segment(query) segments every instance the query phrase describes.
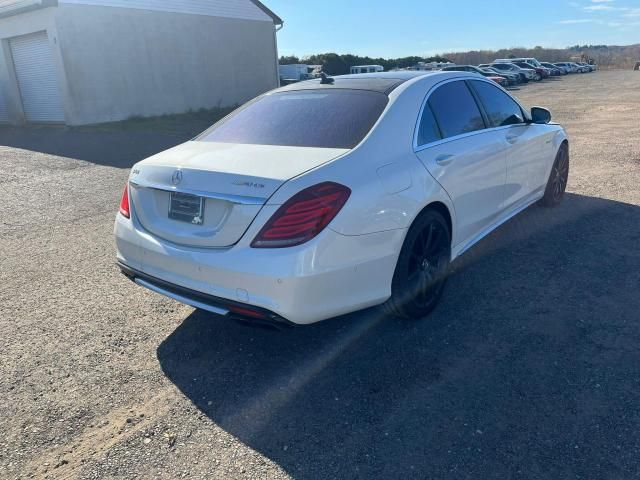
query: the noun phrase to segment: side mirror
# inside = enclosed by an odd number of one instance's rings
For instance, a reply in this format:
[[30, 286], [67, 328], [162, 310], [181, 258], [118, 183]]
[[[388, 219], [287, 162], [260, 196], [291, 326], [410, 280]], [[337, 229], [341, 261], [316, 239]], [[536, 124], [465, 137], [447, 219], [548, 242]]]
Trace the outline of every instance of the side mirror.
[[531, 110], [531, 119], [532, 123], [539, 124], [546, 124], [550, 123], [552, 117], [550, 111], [544, 108], [540, 107], [533, 107]]

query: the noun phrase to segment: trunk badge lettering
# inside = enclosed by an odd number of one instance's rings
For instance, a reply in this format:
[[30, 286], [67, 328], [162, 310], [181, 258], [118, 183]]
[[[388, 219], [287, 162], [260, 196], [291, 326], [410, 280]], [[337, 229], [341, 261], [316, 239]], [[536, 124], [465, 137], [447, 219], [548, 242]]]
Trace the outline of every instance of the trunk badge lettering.
[[245, 181], [237, 181], [232, 183], [234, 184], [232, 185], [238, 186], [242, 186], [252, 188], [262, 189], [266, 186], [263, 184], [253, 182]]

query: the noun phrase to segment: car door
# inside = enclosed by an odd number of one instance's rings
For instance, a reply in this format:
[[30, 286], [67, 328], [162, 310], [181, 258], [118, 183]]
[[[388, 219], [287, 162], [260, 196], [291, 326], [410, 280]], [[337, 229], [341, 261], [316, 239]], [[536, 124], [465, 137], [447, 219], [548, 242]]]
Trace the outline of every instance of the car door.
[[499, 215], [504, 196], [504, 187], [506, 176], [506, 143], [492, 132], [487, 130], [482, 113], [465, 80], [454, 80], [438, 85], [428, 96], [423, 107], [414, 144], [418, 158], [449, 195], [455, 208], [457, 225], [456, 245], [468, 242], [493, 223]]
[[529, 202], [546, 182], [546, 164], [545, 160], [548, 156], [548, 144], [552, 139], [547, 136], [548, 129], [540, 125], [526, 123], [524, 119], [525, 115], [519, 104], [505, 92], [489, 82], [472, 79], [469, 83], [479, 100], [486, 114], [487, 120], [495, 133], [500, 137], [507, 147], [507, 173], [504, 191], [504, 209], [508, 210]]

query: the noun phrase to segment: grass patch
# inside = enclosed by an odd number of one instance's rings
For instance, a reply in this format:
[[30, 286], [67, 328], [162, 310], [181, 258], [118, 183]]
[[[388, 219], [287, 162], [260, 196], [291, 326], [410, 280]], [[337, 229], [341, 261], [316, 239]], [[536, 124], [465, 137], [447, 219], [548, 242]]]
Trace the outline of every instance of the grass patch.
[[195, 135], [203, 131], [216, 122], [237, 108], [238, 107], [230, 107], [222, 108], [219, 107], [210, 109], [202, 109], [195, 111], [191, 111], [181, 114], [169, 114], [153, 117], [134, 116], [122, 121], [88, 125], [69, 128], [78, 131], [103, 132], [149, 132], [182, 135]]

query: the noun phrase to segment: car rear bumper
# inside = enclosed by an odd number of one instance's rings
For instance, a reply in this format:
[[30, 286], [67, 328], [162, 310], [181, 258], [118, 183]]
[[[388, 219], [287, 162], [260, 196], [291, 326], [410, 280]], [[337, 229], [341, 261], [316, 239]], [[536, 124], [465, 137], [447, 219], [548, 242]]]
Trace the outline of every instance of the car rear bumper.
[[281, 249], [256, 249], [242, 243], [226, 249], [198, 249], [178, 246], [156, 238], [136, 225], [134, 221], [118, 215], [115, 224], [115, 232], [118, 264], [126, 275], [140, 285], [190, 305], [226, 315], [231, 306], [256, 308], [270, 320], [300, 324], [308, 324], [382, 303], [391, 295], [391, 282], [397, 259], [406, 231], [402, 229], [357, 236], [344, 236], [328, 228], [311, 241], [301, 246]]
[[148, 275], [130, 267], [120, 262], [116, 262], [122, 273], [136, 284], [185, 304], [220, 315], [249, 323], [261, 325], [268, 325], [280, 328], [294, 325], [293, 323], [270, 311], [202, 293], [179, 286]]

